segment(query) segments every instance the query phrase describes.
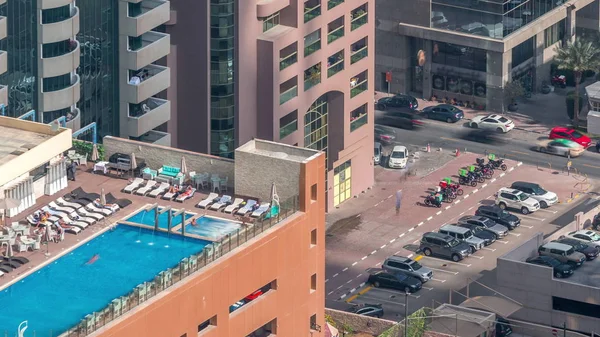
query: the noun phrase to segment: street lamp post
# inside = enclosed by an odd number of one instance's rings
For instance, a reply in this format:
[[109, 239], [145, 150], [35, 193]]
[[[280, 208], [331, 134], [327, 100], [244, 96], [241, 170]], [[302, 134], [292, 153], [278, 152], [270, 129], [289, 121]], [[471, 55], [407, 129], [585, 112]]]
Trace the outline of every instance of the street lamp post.
[[404, 313], [405, 311], [404, 328], [404, 337], [408, 337], [408, 294], [410, 293], [406, 292], [405, 293], [405, 308]]

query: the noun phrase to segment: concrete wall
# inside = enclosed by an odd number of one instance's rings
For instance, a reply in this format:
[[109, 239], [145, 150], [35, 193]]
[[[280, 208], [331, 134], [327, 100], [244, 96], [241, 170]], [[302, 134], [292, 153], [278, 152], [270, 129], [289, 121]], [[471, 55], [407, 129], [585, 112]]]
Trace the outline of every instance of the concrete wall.
[[107, 158], [114, 153], [135, 154], [136, 159], [144, 159], [147, 165], [151, 168], [157, 170], [164, 165], [180, 167], [182, 158], [185, 156], [188, 172], [219, 174], [221, 178], [228, 177], [230, 186], [234, 186], [234, 161], [232, 160], [163, 146], [130, 140], [110, 136], [106, 136], [103, 140], [105, 149], [105, 157]]

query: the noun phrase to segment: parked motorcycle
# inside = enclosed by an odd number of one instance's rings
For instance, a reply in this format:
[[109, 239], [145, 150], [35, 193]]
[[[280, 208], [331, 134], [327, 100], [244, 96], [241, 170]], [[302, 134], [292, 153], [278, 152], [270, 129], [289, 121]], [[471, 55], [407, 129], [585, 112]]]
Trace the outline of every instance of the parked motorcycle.
[[501, 170], [505, 171], [507, 170], [507, 166], [508, 165], [504, 164], [504, 159], [491, 160], [490, 158], [489, 162], [493, 167], [497, 169], [498, 168], [503, 169]]
[[449, 188], [445, 188], [440, 191], [440, 195], [441, 193], [444, 198], [444, 201], [450, 202], [455, 199], [456, 199], [457, 196], [455, 191], [453, 189]]
[[425, 198], [425, 205], [429, 206], [433, 206], [439, 208], [441, 208], [442, 204], [442, 199], [435, 195], [430, 195]]
[[565, 75], [554, 75], [551, 79], [551, 83], [553, 86], [557, 86], [562, 88], [566, 88], [567, 84]]
[[480, 167], [476, 168], [476, 172], [481, 173], [485, 179], [491, 179], [493, 176], [493, 170], [486, 166], [482, 166], [484, 167]]
[[482, 172], [480, 171], [475, 171], [473, 172], [469, 172], [468, 175], [474, 178], [473, 179], [473, 180], [478, 182], [479, 183], [484, 183], [485, 181], [485, 179]]
[[475, 187], [477, 186], [477, 182], [473, 176], [472, 175], [469, 175], [465, 176], [460, 176], [459, 179], [459, 184], [464, 185], [469, 185], [473, 187]]
[[451, 189], [459, 196], [463, 195], [464, 192], [463, 191], [461, 187], [460, 189], [460, 184], [451, 184], [447, 187]]

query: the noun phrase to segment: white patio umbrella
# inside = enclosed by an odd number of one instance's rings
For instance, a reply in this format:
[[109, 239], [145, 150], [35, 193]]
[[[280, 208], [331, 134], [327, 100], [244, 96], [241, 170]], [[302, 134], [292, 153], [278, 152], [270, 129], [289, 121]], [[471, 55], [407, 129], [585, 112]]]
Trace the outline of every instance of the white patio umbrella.
[[3, 210], [2, 216], [3, 224], [5, 219], [5, 218], [7, 211], [8, 210], [19, 207], [21, 203], [21, 201], [16, 199], [10, 198], [6, 198], [4, 199], [0, 199], [0, 210]]
[[138, 167], [136, 158], [135, 153], [132, 153], [131, 156], [131, 166], [132, 170]]
[[43, 240], [48, 243], [52, 241], [51, 234], [51, 225], [49, 224], [45, 226]]
[[180, 167], [181, 171], [179, 171], [185, 175], [188, 173], [185, 157], [182, 156], [181, 161], [181, 169]]
[[12, 245], [9, 243], [7, 246], [5, 253], [5, 257], [9, 259], [13, 257], [14, 255], [14, 253]]
[[92, 152], [91, 157], [91, 161], [95, 161], [94, 162], [98, 161], [99, 157], [98, 148], [97, 149], [97, 144], [93, 144]]
[[276, 191], [276, 188], [275, 183], [272, 183], [271, 194], [271, 202], [272, 206], [276, 206], [275, 205], [279, 206], [280, 204], [279, 196], [278, 195]]
[[100, 199], [100, 203], [103, 207], [104, 206], [107, 204], [106, 200], [106, 196], [104, 188], [101, 189]]

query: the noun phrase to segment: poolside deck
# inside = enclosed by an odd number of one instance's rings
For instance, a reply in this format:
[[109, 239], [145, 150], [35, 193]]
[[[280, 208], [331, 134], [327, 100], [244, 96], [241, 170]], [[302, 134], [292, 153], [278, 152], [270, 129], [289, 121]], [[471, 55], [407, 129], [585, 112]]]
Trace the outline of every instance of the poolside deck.
[[[207, 215], [235, 221], [236, 217], [230, 214], [195, 207], [198, 202], [206, 198], [210, 191], [197, 191], [194, 196], [183, 203], [120, 192], [128, 184], [128, 180], [104, 175], [91, 173], [91, 163], [89, 169], [84, 171], [84, 166], [77, 172], [76, 181], [69, 181], [67, 188], [52, 196], [43, 196], [37, 200], [36, 205], [15, 217], [8, 219], [12, 222], [24, 220], [28, 216], [49, 203], [79, 187], [89, 193], [100, 193], [103, 187], [106, 194], [111, 193], [118, 199], [128, 199], [132, 201], [131, 205], [85, 229], [77, 235], [66, 233], [64, 241], [57, 243], [51, 243], [47, 246], [43, 244], [40, 250], [19, 253], [15, 251], [15, 256], [22, 256], [30, 259], [29, 263], [0, 277], [0, 288], [46, 263], [46, 262], [71, 249], [82, 241], [86, 240], [118, 222], [147, 204], [157, 203], [161, 206], [171, 206], [175, 209], [185, 209], [199, 215]], [[233, 195], [232, 191], [226, 194]], [[47, 251], [50, 255], [46, 256]]]

